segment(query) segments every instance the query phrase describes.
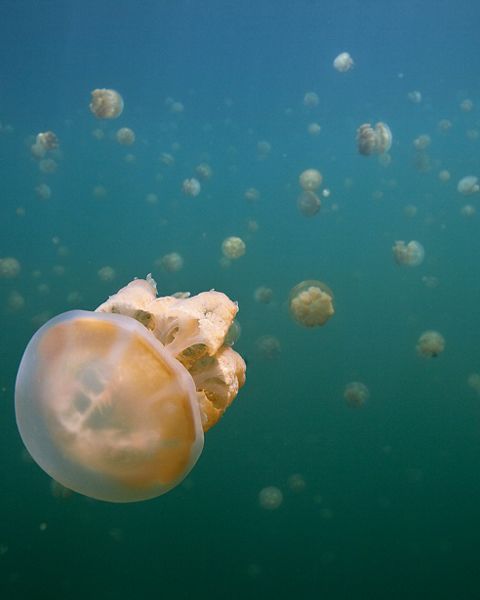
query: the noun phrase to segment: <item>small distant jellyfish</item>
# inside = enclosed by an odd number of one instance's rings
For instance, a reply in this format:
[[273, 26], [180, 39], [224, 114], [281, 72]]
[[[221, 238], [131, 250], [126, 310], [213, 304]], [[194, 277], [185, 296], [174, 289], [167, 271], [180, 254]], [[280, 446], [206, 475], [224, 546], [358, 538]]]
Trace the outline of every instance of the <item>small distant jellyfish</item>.
[[212, 168], [209, 164], [204, 162], [205, 163], [201, 163], [195, 168], [195, 172], [198, 177], [203, 180], [208, 180], [212, 178], [213, 172]]
[[479, 139], [480, 137], [480, 131], [477, 129], [468, 129], [466, 133], [467, 138], [470, 140], [475, 141]]
[[439, 180], [444, 183], [448, 182], [451, 178], [451, 175], [449, 171], [445, 169], [439, 172], [438, 175]]
[[307, 129], [308, 133], [312, 136], [316, 136], [320, 134], [321, 130], [321, 126], [317, 123], [313, 122], [308, 124]]
[[43, 158], [39, 163], [39, 169], [42, 173], [47, 174], [51, 174], [55, 173], [58, 167], [57, 163], [54, 159], [50, 158]]
[[98, 141], [100, 141], [104, 139], [105, 137], [105, 133], [102, 129], [98, 128], [95, 128], [92, 132], [92, 137], [93, 137]]
[[463, 206], [462, 206], [460, 210], [460, 214], [464, 217], [469, 218], [474, 216], [476, 212], [476, 208], [472, 205], [471, 204], [467, 204]]
[[183, 257], [177, 252], [173, 252], [163, 255], [160, 260], [160, 264], [163, 269], [168, 272], [177, 272], [183, 268], [184, 262]]
[[108, 194], [108, 192], [104, 185], [95, 185], [92, 192], [94, 197], [97, 199], [101, 199], [105, 198]]
[[313, 192], [309, 191], [305, 191], [297, 198], [297, 207], [301, 214], [307, 217], [311, 217], [317, 214], [321, 207], [321, 203], [320, 198]]
[[390, 128], [384, 122], [378, 122], [373, 128], [370, 123], [362, 124], [357, 130], [357, 147], [360, 154], [367, 156], [374, 154], [381, 154], [387, 152], [391, 148], [392, 140], [392, 134]]
[[302, 172], [299, 177], [299, 181], [301, 188], [305, 191], [311, 192], [317, 190], [321, 185], [323, 178], [321, 173], [316, 169], [310, 168], [312, 169], [307, 169]]
[[59, 148], [59, 140], [56, 134], [52, 131], [43, 132], [39, 133], [36, 137], [36, 144], [42, 147], [47, 151], [53, 150]]
[[460, 109], [464, 112], [470, 112], [473, 110], [474, 106], [474, 104], [472, 100], [467, 98], [468, 99], [464, 99], [460, 104]]
[[252, 187], [249, 187], [245, 192], [244, 196], [247, 201], [252, 202], [258, 201], [260, 198], [260, 193], [256, 188]]
[[262, 141], [257, 142], [256, 149], [257, 153], [257, 157], [259, 160], [263, 160], [267, 159], [271, 152], [272, 148], [272, 147], [271, 143], [265, 140], [260, 140]]
[[7, 303], [8, 309], [13, 312], [21, 311], [25, 306], [26, 302], [24, 296], [19, 292], [14, 290], [9, 293]]
[[182, 191], [185, 195], [190, 197], [194, 197], [198, 196], [201, 190], [201, 185], [198, 180], [194, 178], [186, 179], [182, 182]]
[[395, 261], [400, 265], [404, 265], [412, 267], [418, 266], [423, 262], [425, 254], [423, 246], [418, 241], [411, 241], [407, 244], [403, 241], [396, 241], [392, 248]]
[[175, 101], [171, 103], [170, 107], [170, 111], [175, 114], [179, 114], [184, 112], [184, 106], [182, 102], [179, 101]]
[[445, 133], [449, 131], [452, 127], [453, 125], [451, 121], [447, 119], [441, 119], [438, 123], [438, 128], [440, 132]]
[[406, 217], [411, 218], [415, 217], [418, 211], [418, 210], [417, 206], [410, 204], [404, 207], [404, 213]]
[[467, 380], [468, 386], [472, 389], [478, 394], [480, 395], [480, 373], [478, 373], [474, 372], [469, 375]]
[[421, 134], [421, 135], [414, 139], [413, 143], [414, 147], [418, 150], [423, 150], [427, 148], [431, 143], [431, 139], [429, 135], [427, 134]]
[[0, 278], [7, 279], [11, 279], [17, 277], [19, 274], [21, 269], [20, 262], [16, 258], [12, 257], [5, 257], [0, 259]]
[[110, 266], [104, 266], [97, 271], [97, 274], [100, 280], [105, 282], [109, 282], [114, 280], [116, 276], [116, 273], [114, 269]]
[[235, 236], [231, 236], [222, 241], [222, 252], [224, 256], [229, 259], [237, 259], [241, 257], [245, 254], [246, 250], [246, 245], [244, 241], [239, 237]]
[[51, 187], [44, 183], [42, 183], [37, 186], [36, 185], [35, 191], [38, 197], [44, 200], [50, 199], [52, 192]]
[[267, 334], [259, 337], [255, 342], [255, 347], [257, 352], [260, 357], [264, 359], [271, 360], [275, 359], [281, 352], [281, 344], [277, 337]]
[[339, 72], [346, 72], [353, 68], [354, 62], [352, 58], [348, 52], [342, 52], [334, 59], [333, 63], [333, 67]]
[[315, 280], [305, 280], [293, 287], [290, 293], [289, 300], [289, 307], [290, 313], [294, 320], [301, 325], [308, 328], [322, 326], [334, 315], [333, 294], [331, 290], [322, 282]]
[[119, 144], [124, 145], [132, 145], [135, 141], [135, 134], [133, 130], [127, 127], [121, 127], [116, 133], [116, 139]]
[[114, 119], [120, 116], [123, 112], [124, 104], [122, 97], [118, 92], [112, 89], [96, 89], [91, 92], [91, 101], [89, 107], [91, 111], [95, 116], [96, 118], [103, 119]]
[[308, 92], [304, 95], [303, 102], [304, 106], [308, 108], [313, 108], [319, 105], [319, 99], [318, 95], [314, 92]]
[[256, 302], [264, 304], [269, 304], [273, 297], [273, 290], [266, 286], [260, 286], [254, 290], [254, 298]]
[[160, 162], [161, 162], [167, 166], [171, 166], [175, 163], [175, 159], [173, 155], [169, 153], [165, 152], [163, 152], [160, 156], [159, 158]]
[[457, 188], [458, 192], [464, 195], [471, 195], [476, 193], [480, 191], [480, 187], [478, 177], [471, 175], [463, 177], [458, 183]]
[[416, 90], [412, 91], [407, 94], [408, 101], [409, 99], [412, 103], [417, 104], [421, 103], [422, 99], [422, 95], [420, 91]]
[[283, 494], [279, 488], [274, 486], [269, 486], [262, 489], [259, 493], [258, 499], [261, 507], [267, 510], [274, 510], [280, 507], [283, 501]]
[[369, 399], [370, 393], [366, 385], [361, 382], [354, 381], [347, 384], [344, 390], [344, 397], [350, 407], [355, 408], [359, 408], [363, 406], [367, 401]]
[[298, 473], [294, 473], [288, 477], [287, 484], [289, 488], [292, 492], [298, 493], [303, 492], [306, 488], [306, 482], [303, 475]]
[[416, 349], [419, 355], [429, 358], [436, 357], [444, 351], [445, 347], [445, 339], [439, 332], [432, 330], [428, 330], [421, 334], [417, 342]]
[[152, 192], [146, 195], [145, 200], [148, 204], [154, 205], [158, 203], [158, 195]]

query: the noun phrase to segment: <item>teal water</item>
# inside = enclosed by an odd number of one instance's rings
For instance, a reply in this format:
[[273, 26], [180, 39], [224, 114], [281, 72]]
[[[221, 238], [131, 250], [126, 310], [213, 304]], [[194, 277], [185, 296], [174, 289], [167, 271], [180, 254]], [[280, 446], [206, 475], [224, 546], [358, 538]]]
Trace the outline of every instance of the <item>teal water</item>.
[[[466, 175], [479, 175], [480, 106], [478, 28], [480, 9], [474, 1], [338, 2], [223, 2], [219, 0], [166, 2], [5, 2], [1, 9], [0, 161], [1, 185], [0, 257], [16, 257], [22, 268], [16, 278], [0, 278], [1, 413], [0, 588], [1, 598], [245, 598], [474, 599], [479, 596], [480, 398], [467, 379], [480, 369], [479, 195], [459, 195], [456, 183]], [[134, 277], [155, 276], [160, 295], [218, 289], [239, 302], [242, 333], [234, 348], [247, 360], [247, 383], [220, 423], [206, 434], [204, 454], [183, 484], [159, 499], [130, 505], [107, 504], [76, 495], [55, 498], [50, 479], [26, 455], [14, 421], [14, 387], [17, 368], [28, 340], [45, 319], [75, 307], [92, 310]], [[324, 281], [334, 292], [335, 316], [321, 329], [301, 328], [288, 314], [290, 289], [306, 278]], [[386, 121], [394, 134], [389, 164], [357, 154], [355, 135], [359, 124]], [[297, 210], [298, 177], [306, 167], [320, 170], [329, 193], [318, 214], [308, 219]], [[123, 114], [115, 121], [97, 121], [89, 110], [90, 92], [97, 87], [117, 88], [126, 102]], [[61, 146], [50, 155], [59, 164], [54, 174], [44, 174], [29, 150], [37, 133], [55, 131]], [[415, 269], [396, 265], [391, 249], [396, 240], [417, 240], [425, 247], [425, 261]], [[433, 359], [420, 358], [414, 349], [419, 335], [427, 329], [439, 330], [446, 340], [445, 352]], [[213, 176], [195, 199], [182, 194], [181, 185], [202, 161], [212, 165]], [[232, 234], [245, 239], [247, 254], [227, 267], [221, 263], [221, 242]], [[370, 390], [369, 402], [355, 410], [342, 397], [346, 383], [361, 380]], [[184, 269], [170, 274], [154, 264], [157, 258], [174, 250], [184, 256]], [[270, 485], [283, 491], [283, 503], [273, 511], [259, 505], [259, 492]], [[341, 51], [350, 51], [356, 66], [348, 73], [336, 73], [331, 62]], [[271, 358], [259, 350], [258, 341], [264, 334], [277, 337], [281, 351]], [[137, 137], [132, 147], [120, 146], [114, 139], [118, 127], [132, 127]], [[253, 291], [263, 284], [274, 290], [271, 304], [257, 303]], [[419, 154], [412, 142], [422, 134], [430, 135], [431, 144]], [[116, 271], [113, 281], [101, 281], [97, 270], [108, 265]], [[51, 188], [51, 198], [41, 200], [34, 189], [43, 182]], [[317, 92], [318, 107], [304, 107], [304, 94]], [[176, 115], [169, 110], [168, 97], [183, 103], [184, 111]], [[258, 201], [248, 203], [243, 194], [252, 186], [261, 193]], [[271, 153], [259, 158], [256, 144], [269, 141]], [[11, 307], [12, 291], [24, 297], [24, 307]], [[415, 89], [422, 93], [422, 102], [413, 104], [406, 95]], [[164, 151], [175, 156], [172, 167], [159, 160]], [[307, 134], [310, 122], [321, 124], [319, 136]], [[467, 203], [478, 211], [469, 218], [460, 212]], [[438, 128], [442, 118], [452, 123], [448, 132]], [[470, 112], [460, 108], [466, 98], [474, 102]], [[145, 201], [151, 192], [159, 196], [156, 205]], [[452, 175], [446, 183], [438, 178], [443, 169]], [[98, 127], [105, 135], [100, 141], [91, 134]], [[413, 217], [405, 213], [409, 204], [418, 209]]]

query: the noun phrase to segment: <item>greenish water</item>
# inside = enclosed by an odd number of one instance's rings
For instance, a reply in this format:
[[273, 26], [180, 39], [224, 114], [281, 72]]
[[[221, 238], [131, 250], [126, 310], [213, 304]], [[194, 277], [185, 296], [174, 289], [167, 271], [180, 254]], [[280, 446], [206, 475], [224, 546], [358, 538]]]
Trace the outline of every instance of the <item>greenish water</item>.
[[[17, 277], [0, 279], [1, 412], [0, 593], [2, 598], [245, 598], [474, 599], [478, 597], [480, 502], [480, 396], [468, 383], [469, 375], [480, 372], [479, 193], [466, 197], [456, 190], [460, 178], [479, 174], [479, 7], [473, 2], [277, 2], [241, 3], [207, 2], [44, 2], [3, 2], [1, 23], [0, 158], [1, 186], [0, 257], [15, 257], [22, 267]], [[14, 387], [17, 368], [27, 342], [44, 320], [74, 307], [92, 310], [134, 277], [155, 276], [160, 295], [218, 289], [239, 302], [241, 335], [234, 348], [247, 360], [247, 382], [220, 423], [206, 434], [203, 455], [183, 484], [154, 501], [123, 505], [98, 502], [76, 494], [56, 498], [51, 480], [26, 455], [14, 421]], [[287, 306], [290, 289], [304, 279], [320, 279], [334, 291], [335, 316], [322, 328], [305, 329], [292, 320]], [[355, 138], [359, 124], [386, 121], [394, 134], [389, 163], [357, 154]], [[321, 170], [328, 193], [317, 215], [307, 218], [297, 209], [298, 177], [306, 167]], [[89, 110], [90, 92], [99, 86], [119, 89], [125, 101], [124, 113], [115, 121], [97, 121]], [[57, 162], [56, 173], [44, 174], [30, 150], [37, 133], [52, 129], [61, 143], [49, 156]], [[415, 268], [396, 265], [391, 248], [396, 240], [417, 240], [425, 247], [425, 261]], [[414, 349], [422, 331], [436, 329], [445, 337], [446, 349], [438, 358], [420, 358]], [[182, 194], [182, 182], [204, 161], [214, 170], [195, 199]], [[221, 241], [232, 234], [245, 239], [246, 255], [226, 266], [221, 261]], [[342, 396], [346, 383], [363, 381], [371, 396], [360, 408], [351, 408]], [[171, 274], [158, 266], [157, 258], [174, 251], [182, 255], [185, 267]], [[270, 511], [258, 502], [262, 488], [278, 487], [284, 500]], [[337, 73], [331, 62], [342, 51], [350, 51], [356, 64], [351, 72]], [[114, 139], [118, 127], [132, 127], [137, 141], [127, 148]], [[274, 335], [281, 349], [272, 356], [260, 350], [259, 338]], [[256, 302], [253, 292], [263, 284], [274, 291], [270, 304]], [[302, 99], [310, 90], [319, 94], [318, 106], [307, 108]], [[107, 265], [115, 270], [113, 281], [102, 281], [97, 272]], [[413, 141], [426, 133], [431, 145], [418, 152]], [[35, 190], [41, 183], [50, 186], [51, 197], [43, 200]], [[183, 113], [172, 112], [168, 97], [184, 104]], [[261, 196], [249, 203], [244, 192], [253, 186]], [[306, 132], [312, 121], [322, 126], [318, 137]], [[258, 142], [272, 145], [266, 156], [258, 156]], [[420, 90], [423, 101], [414, 104], [406, 95]], [[461, 212], [467, 203], [478, 211], [470, 217]], [[174, 157], [171, 167], [159, 159], [164, 152]], [[12, 292], [24, 298], [23, 306], [13, 305]], [[442, 169], [451, 173], [448, 182], [438, 178]], [[440, 120], [448, 119], [452, 127], [442, 132]], [[156, 194], [157, 203], [146, 202], [147, 194]], [[472, 99], [471, 111], [460, 103]]]

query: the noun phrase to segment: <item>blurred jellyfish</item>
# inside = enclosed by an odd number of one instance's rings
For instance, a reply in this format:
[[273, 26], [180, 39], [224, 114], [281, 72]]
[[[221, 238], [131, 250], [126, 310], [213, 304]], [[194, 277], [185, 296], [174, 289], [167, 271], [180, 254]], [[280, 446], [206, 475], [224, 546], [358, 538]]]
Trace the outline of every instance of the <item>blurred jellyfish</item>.
[[259, 337], [255, 342], [255, 347], [257, 352], [260, 357], [264, 359], [271, 360], [275, 358], [280, 354], [281, 350], [281, 345], [279, 340], [275, 336], [266, 334]]
[[415, 104], [417, 104], [421, 103], [422, 99], [422, 95], [420, 91], [416, 90], [409, 92], [407, 95], [408, 100]]
[[249, 187], [245, 192], [244, 196], [246, 200], [250, 202], [254, 202], [260, 199], [260, 193], [256, 188], [252, 187]]
[[451, 121], [447, 119], [441, 119], [438, 124], [438, 128], [440, 132], [445, 133], [449, 131], [451, 129], [453, 125]]
[[102, 185], [95, 185], [93, 189], [93, 196], [97, 199], [102, 199], [106, 197], [108, 193], [106, 188]]
[[410, 204], [404, 207], [404, 213], [406, 217], [411, 218], [415, 217], [418, 211], [418, 208], [414, 205]]
[[165, 271], [170, 272], [177, 272], [183, 268], [184, 262], [183, 257], [177, 252], [173, 252], [163, 255], [156, 264], [159, 264]]
[[438, 175], [439, 180], [444, 183], [448, 182], [451, 178], [451, 175], [449, 171], [444, 169], [439, 172]]
[[21, 293], [13, 289], [8, 296], [7, 302], [7, 306], [10, 311], [15, 312], [22, 310], [26, 305], [25, 299]]
[[445, 347], [445, 339], [439, 332], [432, 330], [428, 330], [421, 334], [417, 342], [416, 349], [418, 354], [426, 358], [436, 357], [444, 351]]
[[178, 101], [173, 101], [170, 105], [170, 111], [175, 114], [180, 114], [184, 112], [184, 106], [182, 102]]
[[119, 117], [123, 111], [124, 105], [123, 99], [119, 93], [112, 89], [95, 89], [91, 94], [91, 102], [89, 106], [92, 113], [99, 119], [113, 119]]
[[318, 189], [321, 185], [323, 179], [322, 175], [318, 170], [311, 168], [312, 169], [307, 169], [302, 172], [299, 177], [299, 181], [301, 188], [305, 191], [314, 191]]
[[102, 129], [98, 128], [97, 128], [92, 131], [92, 135], [95, 139], [99, 141], [104, 139], [105, 137], [105, 133]]
[[51, 150], [57, 149], [59, 146], [59, 140], [56, 134], [50, 130], [46, 132], [42, 132], [37, 134], [35, 143], [34, 145], [38, 148], [43, 149], [44, 153]]
[[292, 492], [298, 493], [303, 492], [306, 488], [306, 482], [303, 476], [299, 473], [295, 473], [290, 475], [287, 480], [287, 484], [289, 488]]
[[52, 194], [52, 191], [49, 185], [42, 183], [37, 186], [36, 185], [35, 191], [38, 197], [44, 200], [46, 200], [50, 198]]
[[431, 275], [424, 275], [422, 278], [422, 282], [427, 288], [432, 289], [438, 287], [439, 283], [440, 283], [438, 277]]
[[270, 142], [269, 142], [265, 140], [262, 140], [257, 142], [257, 147], [256, 145], [257, 153], [257, 157], [260, 159], [264, 159], [268, 157], [271, 152], [272, 147]]
[[194, 178], [186, 179], [182, 182], [182, 191], [185, 195], [190, 197], [194, 197], [198, 196], [201, 190], [201, 185], [198, 180]]
[[254, 290], [254, 298], [256, 302], [264, 304], [269, 304], [273, 297], [273, 290], [266, 286], [260, 286]]
[[308, 124], [307, 129], [308, 133], [312, 136], [316, 136], [320, 134], [321, 130], [321, 126], [317, 123], [313, 122]]
[[9, 279], [17, 277], [19, 274], [21, 269], [20, 262], [16, 258], [12, 257], [7, 257], [3, 258], [0, 258], [0, 278]]
[[205, 163], [201, 163], [195, 168], [195, 172], [198, 177], [203, 180], [210, 180], [213, 174], [213, 170], [209, 164], [204, 162]]
[[172, 166], [175, 162], [175, 159], [173, 155], [169, 153], [165, 152], [164, 152], [160, 155], [159, 159], [162, 163], [168, 166]]
[[411, 241], [407, 244], [403, 241], [396, 241], [392, 248], [395, 261], [400, 265], [404, 265], [413, 267], [418, 266], [423, 262], [425, 254], [423, 246], [418, 241]]
[[480, 137], [480, 131], [477, 129], [468, 129], [466, 133], [467, 138], [470, 140], [475, 141], [479, 139]]
[[145, 200], [148, 204], [154, 205], [158, 203], [158, 195], [154, 193], [151, 192], [146, 195]]
[[425, 150], [431, 143], [431, 139], [429, 135], [427, 134], [422, 134], [418, 136], [418, 137], [414, 139], [413, 144], [415, 148], [416, 149], [422, 151], [420, 150]]
[[133, 130], [127, 127], [123, 127], [116, 131], [116, 139], [119, 144], [124, 145], [132, 145], [135, 141], [135, 134]]
[[344, 393], [344, 397], [350, 407], [354, 408], [358, 408], [364, 405], [369, 398], [370, 394], [368, 389], [366, 385], [361, 382], [354, 381], [349, 383], [345, 386]]
[[374, 128], [368, 123], [362, 124], [357, 130], [357, 145], [359, 153], [366, 156], [373, 154], [381, 154], [387, 152], [391, 148], [392, 140], [392, 134], [390, 128], [384, 122], [377, 122]]
[[474, 104], [472, 100], [467, 98], [468, 99], [464, 99], [460, 104], [460, 109], [464, 112], [470, 112], [473, 110], [474, 106]]
[[278, 487], [273, 486], [269, 486], [260, 490], [258, 498], [261, 507], [267, 510], [274, 510], [278, 508], [282, 504], [283, 500], [283, 495], [281, 491]]
[[234, 236], [230, 236], [222, 242], [222, 252], [225, 257], [229, 259], [237, 259], [244, 255], [246, 251], [246, 245], [244, 241], [239, 237]]
[[460, 179], [457, 185], [457, 191], [464, 195], [471, 195], [479, 192], [480, 188], [478, 177], [471, 175], [464, 177]]
[[247, 223], [247, 227], [248, 231], [252, 233], [256, 233], [259, 229], [259, 225], [257, 221], [254, 219], [248, 219]]
[[346, 72], [353, 68], [354, 62], [352, 58], [348, 52], [342, 52], [334, 59], [333, 63], [333, 67], [339, 72]]
[[297, 198], [297, 205], [298, 209], [303, 216], [309, 217], [313, 216], [318, 213], [321, 207], [321, 203], [320, 198], [313, 192], [309, 191], [305, 191]]
[[116, 273], [114, 269], [110, 266], [104, 266], [97, 271], [97, 275], [101, 281], [108, 282], [114, 280], [116, 276]]
[[289, 300], [289, 307], [290, 313], [294, 320], [302, 326], [310, 328], [324, 325], [334, 314], [333, 297], [332, 291], [322, 282], [315, 280], [305, 280], [293, 287], [290, 293]]
[[464, 217], [465, 217], [469, 218], [474, 216], [476, 212], [476, 208], [472, 205], [471, 204], [467, 204], [463, 206], [462, 206], [460, 210], [460, 214]]
[[478, 394], [480, 395], [480, 373], [474, 372], [469, 375], [467, 380], [468, 386], [472, 389]]
[[42, 173], [47, 174], [51, 174], [55, 173], [58, 167], [57, 163], [54, 159], [50, 158], [43, 158], [39, 163], [39, 169]]
[[317, 94], [316, 93], [311, 91], [304, 94], [303, 103], [307, 108], [313, 108], [319, 105], [319, 98]]

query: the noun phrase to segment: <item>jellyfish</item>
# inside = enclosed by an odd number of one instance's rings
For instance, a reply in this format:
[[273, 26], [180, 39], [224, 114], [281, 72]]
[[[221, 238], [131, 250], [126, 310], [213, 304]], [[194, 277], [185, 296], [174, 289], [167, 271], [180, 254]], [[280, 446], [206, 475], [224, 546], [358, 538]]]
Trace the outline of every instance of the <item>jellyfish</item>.
[[458, 192], [464, 195], [470, 195], [480, 192], [480, 187], [478, 177], [472, 175], [468, 175], [459, 180], [457, 187]]
[[429, 358], [436, 357], [444, 351], [445, 347], [445, 339], [439, 332], [432, 330], [428, 330], [421, 334], [417, 342], [416, 348], [418, 355]]
[[274, 510], [280, 507], [283, 501], [283, 493], [278, 487], [274, 486], [268, 486], [261, 489], [258, 496], [259, 503], [261, 507], [267, 510]]
[[122, 97], [118, 92], [112, 89], [96, 89], [91, 92], [91, 102], [89, 106], [92, 113], [99, 119], [113, 119], [118, 117], [123, 113], [124, 103]]
[[182, 189], [183, 193], [187, 196], [194, 197], [198, 196], [201, 190], [201, 185], [199, 181], [195, 178], [191, 178], [189, 179], [185, 179], [182, 183]]
[[321, 207], [321, 203], [320, 198], [313, 192], [309, 191], [305, 191], [297, 198], [297, 205], [298, 209], [303, 216], [309, 217], [313, 216], [317, 214]]
[[339, 72], [346, 72], [353, 68], [354, 62], [352, 58], [348, 52], [342, 52], [334, 59], [333, 64], [334, 68]]
[[0, 257], [0, 278], [10, 279], [18, 276], [20, 272], [21, 268], [20, 262], [16, 258], [12, 257]]
[[155, 264], [161, 267], [168, 272], [176, 272], [182, 269], [184, 264], [184, 259], [179, 253], [175, 252], [170, 253], [166, 254], [155, 261]]
[[423, 246], [418, 241], [411, 241], [407, 244], [403, 241], [396, 241], [392, 249], [395, 261], [400, 265], [404, 265], [413, 267], [419, 265], [423, 262], [425, 254]]
[[69, 489], [100, 500], [115, 502], [130, 502], [149, 499], [161, 495], [178, 485], [193, 467], [202, 452], [205, 432], [217, 422], [236, 396], [245, 379], [245, 362], [224, 340], [239, 307], [220, 292], [205, 292], [192, 297], [156, 297], [156, 283], [150, 278], [135, 280], [111, 297], [94, 311], [75, 310], [58, 315], [43, 325], [30, 340], [21, 361], [16, 381], [15, 402], [17, 424], [24, 443], [34, 460], [54, 479]]
[[310, 328], [324, 325], [334, 314], [333, 297], [332, 291], [322, 282], [315, 280], [306, 280], [301, 282], [292, 288], [289, 299], [289, 305], [290, 313], [296, 322], [303, 326]]
[[392, 141], [392, 134], [388, 125], [382, 122], [378, 122], [373, 128], [369, 123], [362, 124], [357, 130], [357, 145], [359, 153], [363, 155], [380, 154], [388, 152], [391, 147]]
[[124, 145], [132, 145], [135, 141], [135, 134], [133, 130], [127, 127], [123, 127], [116, 131], [116, 139], [119, 144]]
[[222, 252], [224, 256], [229, 259], [237, 259], [244, 255], [246, 251], [246, 245], [244, 241], [239, 237], [235, 236], [231, 236], [222, 241]]
[[305, 107], [309, 108], [313, 108], [319, 105], [319, 98], [318, 94], [312, 91], [309, 92], [305, 93], [303, 100], [303, 103]]
[[299, 182], [302, 189], [307, 192], [312, 192], [318, 189], [321, 185], [323, 178], [321, 173], [317, 170], [312, 168], [313, 169], [307, 169], [300, 174], [299, 178]]
[[368, 399], [370, 394], [368, 389], [366, 385], [361, 382], [354, 381], [349, 383], [345, 386], [344, 393], [344, 397], [350, 407], [354, 408], [358, 408], [364, 405]]

